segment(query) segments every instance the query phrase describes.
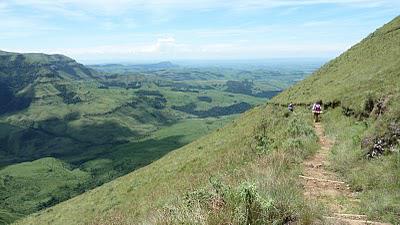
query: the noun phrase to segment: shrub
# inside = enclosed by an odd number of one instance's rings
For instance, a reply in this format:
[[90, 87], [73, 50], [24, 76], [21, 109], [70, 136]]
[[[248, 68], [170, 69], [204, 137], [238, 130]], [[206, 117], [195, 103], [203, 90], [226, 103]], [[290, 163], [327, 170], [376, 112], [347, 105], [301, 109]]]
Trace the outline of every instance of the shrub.
[[289, 137], [305, 137], [309, 136], [316, 137], [314, 130], [305, 120], [301, 119], [298, 117], [292, 117], [288, 122], [287, 128], [286, 131]]

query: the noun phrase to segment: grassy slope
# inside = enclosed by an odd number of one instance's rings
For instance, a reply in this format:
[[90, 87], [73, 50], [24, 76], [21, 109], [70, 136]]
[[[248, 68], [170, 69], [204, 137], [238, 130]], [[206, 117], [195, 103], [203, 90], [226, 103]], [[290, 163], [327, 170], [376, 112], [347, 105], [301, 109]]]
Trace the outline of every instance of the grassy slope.
[[378, 95], [386, 95], [390, 93], [398, 93], [400, 89], [399, 81], [400, 77], [400, 17], [398, 17], [372, 34], [337, 58], [326, 64], [311, 77], [290, 88], [280, 95], [273, 99], [273, 102], [286, 103], [290, 101], [301, 103], [307, 102], [310, 103], [321, 99], [326, 102], [328, 101], [339, 100], [345, 105], [360, 109], [365, 98], [369, 92]]
[[[11, 68], [17, 65], [22, 70], [28, 68], [28, 70], [35, 71], [34, 77], [39, 77], [43, 75], [47, 75], [55, 72], [59, 75], [64, 78], [71, 79], [79, 79], [92, 78], [96, 73], [94, 70], [88, 69], [74, 60], [66, 56], [57, 54], [51, 55], [44, 54], [40, 53], [16, 53], [0, 51], [0, 57], [2, 60], [0, 63], [3, 67], [7, 67]], [[16, 74], [5, 73], [6, 76], [14, 76], [14, 79]], [[15, 72], [18, 73], [18, 69], [14, 69]]]
[[[264, 99], [237, 94], [232, 97], [221, 90], [204, 90], [199, 93], [191, 93], [171, 91], [169, 87], [157, 88], [167, 99], [166, 109], [156, 109], [145, 100], [136, 107], [124, 106], [127, 102], [143, 98], [136, 94], [138, 89], [127, 89], [119, 87], [100, 89], [98, 80], [92, 79], [74, 80], [76, 75], [82, 78], [89, 77], [90, 74], [79, 75], [85, 72], [85, 68], [71, 59], [60, 55], [6, 53], [0, 52], [1, 70], [7, 70], [0, 74], [0, 83], [4, 81], [8, 84], [15, 82], [19, 88], [24, 88], [26, 83], [33, 84], [33, 100], [27, 109], [0, 115], [0, 167], [16, 163], [13, 170], [0, 170], [0, 182], [13, 175], [13, 171], [26, 169], [29, 165], [18, 162], [30, 161], [50, 156], [64, 161], [82, 169], [90, 178], [81, 183], [79, 179], [67, 179], [63, 185], [68, 188], [43, 188], [41, 194], [32, 199], [31, 193], [36, 187], [36, 180], [28, 178], [46, 177], [46, 182], [59, 179], [58, 173], [48, 173], [44, 164], [34, 162], [35, 168], [23, 181], [17, 180], [4, 186], [0, 203], [0, 220], [13, 221], [15, 218], [35, 212], [43, 206], [50, 206], [95, 187], [157, 160], [171, 150], [176, 149], [204, 135], [230, 121], [229, 117], [217, 118], [209, 118], [202, 120], [188, 119], [191, 115], [172, 110], [170, 106], [193, 102], [199, 105], [198, 109], [206, 110], [219, 105], [226, 106], [234, 104], [236, 100], [257, 104], [262, 103]], [[81, 101], [73, 104], [66, 103], [59, 85], [65, 85], [67, 91], [79, 97]], [[197, 99], [197, 95], [211, 95], [213, 99], [211, 103], [202, 102]], [[139, 90], [152, 90], [157, 87], [150, 82]], [[58, 73], [63, 79], [56, 76]], [[26, 75], [32, 73], [32, 77]]]
[[[272, 198], [278, 210], [277, 214], [282, 213], [282, 217], [293, 215], [297, 213], [298, 219], [306, 219], [307, 212], [301, 211], [307, 208], [302, 200], [300, 188], [293, 176], [285, 177], [288, 173], [299, 174], [300, 172], [297, 162], [316, 149], [316, 138], [310, 126], [311, 121], [307, 117], [307, 113], [299, 112], [299, 118], [284, 119], [282, 110], [270, 108], [258, 107], [225, 127], [178, 150], [172, 152], [150, 165], [89, 192], [21, 221], [20, 224], [80, 224], [103, 221], [106, 225], [120, 215], [124, 223], [132, 223], [139, 221], [164, 223], [168, 220], [177, 220], [181, 222], [192, 222], [189, 216], [179, 220], [180, 214], [184, 215], [184, 209], [179, 208], [175, 215], [164, 216], [163, 211], [165, 207], [177, 207], [185, 201], [182, 195], [191, 191], [195, 191], [200, 187], [207, 187], [210, 177], [218, 177], [234, 189], [244, 181], [243, 177], [257, 187], [265, 187], [260, 190], [263, 194]], [[270, 113], [279, 111], [279, 116], [267, 120], [262, 123], [273, 128], [267, 131], [270, 140], [280, 140], [268, 146], [261, 144], [262, 149], [254, 151], [251, 147], [255, 139], [261, 132], [258, 128], [262, 120], [267, 118]], [[208, 219], [217, 223], [230, 218], [219, 218], [226, 213], [222, 213], [218, 218]], [[287, 131], [287, 123], [291, 123], [295, 127], [295, 131]], [[307, 146], [308, 151], [299, 151], [299, 146]], [[236, 215], [235, 219], [240, 220], [240, 216]], [[204, 217], [209, 217], [208, 213], [204, 213]]]
[[[158, 198], [161, 196], [167, 196], [174, 192], [185, 188], [182, 184], [196, 186], [199, 181], [199, 177], [203, 174], [209, 174], [220, 169], [216, 166], [224, 166], [224, 163], [215, 163], [215, 161], [223, 160], [222, 155], [229, 156], [241, 161], [240, 157], [233, 157], [237, 152], [231, 151], [230, 146], [243, 146], [242, 141], [235, 138], [229, 138], [229, 136], [234, 136], [238, 130], [230, 129], [233, 125], [230, 125], [221, 132], [217, 132], [188, 145], [179, 150], [170, 153], [156, 162], [150, 165], [102, 186], [83, 195], [68, 201], [50, 209], [38, 216], [32, 216], [25, 221], [21, 221], [22, 224], [27, 223], [43, 223], [74, 224], [88, 222], [94, 219], [101, 214], [110, 210], [134, 210], [142, 214], [156, 205], [165, 203], [168, 199]], [[222, 133], [229, 141], [229, 145], [218, 143]], [[245, 131], [251, 133], [252, 126], [248, 123], [242, 124], [248, 127], [243, 127], [239, 132]], [[251, 117], [246, 120], [251, 123]], [[148, 203], [138, 207], [143, 202]], [[64, 217], [60, 219], [54, 219], [58, 217]], [[74, 207], [79, 204], [81, 207]], [[64, 213], [66, 209], [69, 213]]]
[[[20, 221], [19, 224], [77, 224], [81, 223], [106, 224], [113, 222], [117, 224], [145, 222], [150, 223], [215, 223], [246, 223], [253, 218], [257, 223], [286, 222], [293, 220], [299, 220], [306, 224], [314, 216], [310, 212], [319, 212], [308, 207], [300, 208], [304, 204], [299, 186], [295, 179], [301, 170], [299, 162], [316, 149], [315, 135], [310, 130], [310, 121], [305, 110], [299, 108], [295, 118], [284, 118], [282, 109], [271, 106], [257, 108], [246, 113], [240, 118], [222, 129], [169, 154], [154, 163], [87, 193]], [[386, 132], [388, 124], [399, 122], [398, 116], [399, 66], [400, 17], [396, 19], [373, 34], [341, 56], [326, 65], [312, 76], [275, 98], [273, 102], [284, 103], [291, 101], [302, 103], [308, 103], [318, 99], [326, 101], [340, 100], [343, 107], [352, 107], [356, 110], [362, 110], [368, 96], [372, 95], [374, 99], [393, 95], [387, 106], [389, 110], [383, 116], [368, 118], [361, 122], [357, 118], [343, 116], [339, 108], [327, 113], [324, 123], [330, 135], [338, 141], [331, 159], [336, 163], [331, 169], [338, 171], [351, 182], [353, 188], [362, 191], [362, 205], [369, 206], [359, 210], [367, 213], [370, 217], [395, 223], [399, 221], [397, 197], [400, 184], [398, 174], [399, 162], [398, 153], [388, 154], [377, 159], [367, 159], [360, 147], [361, 139], [367, 135], [380, 135]], [[220, 186], [209, 179], [215, 176], [222, 180]], [[259, 128], [262, 124], [266, 125], [266, 136]], [[251, 147], [254, 140], [258, 140], [254, 152]], [[222, 206], [215, 204], [220, 198], [223, 202]], [[196, 202], [195, 206], [187, 206], [190, 202]], [[206, 202], [204, 207], [203, 197], [198, 196], [206, 196]], [[384, 199], [382, 194], [389, 194]], [[374, 176], [368, 176], [373, 171]], [[372, 203], [379, 203], [375, 207]]]
[[[42, 159], [31, 162], [22, 163], [6, 167], [0, 171], [0, 195], [2, 199], [1, 207], [2, 205], [4, 213], [8, 213], [11, 218], [7, 219], [8, 216], [0, 215], [0, 224], [2, 224], [1, 220], [12, 221], [16, 218], [21, 217], [20, 213], [32, 214], [32, 209], [36, 209], [38, 207], [45, 207], [44, 205], [56, 200], [55, 198], [64, 198], [59, 195], [67, 195], [71, 193], [72, 189], [76, 188], [81, 184], [88, 181], [90, 177], [89, 173], [76, 169], [72, 169], [66, 164], [58, 160], [51, 158], [42, 158]], [[25, 204], [19, 204], [22, 200]], [[66, 191], [61, 192], [62, 188]], [[53, 199], [49, 197], [53, 195]]]
[[[70, 162], [75, 162], [93, 157], [96, 158], [88, 161], [79, 166], [80, 169], [71, 170], [68, 165], [61, 162], [53, 158], [44, 158], [32, 162], [15, 164], [0, 170], [0, 196], [5, 199], [0, 205], [4, 212], [0, 215], [0, 225], [2, 220], [7, 221], [12, 221], [41, 209], [72, 197], [83, 192], [92, 183], [101, 184], [113, 177], [117, 177], [124, 174], [146, 165], [158, 159], [171, 150], [178, 148], [206, 134], [228, 122], [232, 119], [232, 116], [218, 119], [213, 118], [200, 120], [198, 119], [188, 119], [159, 130], [144, 140], [116, 146], [109, 149], [104, 149], [100, 151], [101, 155], [96, 155], [96, 152], [91, 152], [83, 153], [78, 156], [72, 156], [66, 160]], [[35, 193], [40, 189], [40, 194]]]
[[361, 144], [371, 133], [375, 135], [377, 128], [383, 130], [387, 130], [387, 126], [381, 121], [387, 119], [393, 122], [397, 120], [397, 126], [399, 127], [400, 104], [392, 105], [387, 114], [395, 113], [397, 118], [386, 115], [377, 120], [371, 119], [360, 121], [352, 117], [345, 117], [339, 108], [329, 111], [324, 117], [324, 123], [327, 134], [337, 142], [332, 150], [332, 154], [329, 156], [331, 163], [330, 169], [339, 173], [350, 185], [353, 191], [357, 192], [361, 201], [359, 206], [349, 210], [357, 213], [367, 215], [370, 219], [374, 220], [391, 222], [393, 224], [400, 224], [400, 146], [394, 147], [393, 152], [387, 152], [379, 157], [371, 158], [366, 157], [366, 149], [360, 148]]
[[[297, 103], [310, 103], [320, 99], [324, 102], [340, 101], [342, 107], [327, 111], [324, 122], [327, 132], [336, 142], [331, 156], [332, 164], [332, 170], [339, 172], [351, 185], [354, 190], [360, 192], [361, 204], [360, 208], [354, 210], [367, 215], [372, 219], [387, 221], [397, 224], [400, 222], [400, 158], [399, 150], [400, 104], [400, 17], [397, 17], [337, 58], [324, 66], [312, 76], [296, 85], [272, 100], [277, 103], [287, 103], [291, 101]], [[371, 149], [381, 139], [393, 147], [386, 147], [386, 152], [381, 156], [369, 160], [367, 156]], [[384, 106], [382, 114], [376, 114], [379, 103]], [[349, 108], [355, 115], [349, 117], [344, 115]], [[368, 107], [371, 102], [373, 107]]]

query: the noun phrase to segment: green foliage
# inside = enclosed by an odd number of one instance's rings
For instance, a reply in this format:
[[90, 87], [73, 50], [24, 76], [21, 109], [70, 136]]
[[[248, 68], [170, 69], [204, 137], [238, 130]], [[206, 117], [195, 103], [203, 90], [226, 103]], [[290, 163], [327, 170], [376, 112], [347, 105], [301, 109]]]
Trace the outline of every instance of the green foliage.
[[351, 48], [335, 59], [326, 64], [311, 76], [290, 88], [282, 94], [273, 99], [273, 102], [280, 103], [312, 103], [320, 99], [324, 102], [340, 101], [343, 107], [350, 108], [361, 113], [364, 109], [363, 101], [367, 95], [374, 96], [378, 98], [392, 94], [400, 91], [398, 83], [400, 76], [400, 45], [398, 44], [400, 40], [400, 30], [398, 29], [400, 22], [400, 16], [396, 18]]
[[253, 147], [251, 142], [250, 144], [253, 150], [258, 154], [265, 154], [269, 152], [270, 150], [274, 148], [274, 141], [267, 136], [268, 123], [266, 120], [262, 120], [260, 124], [255, 128], [254, 135], [254, 144], [255, 146]]
[[326, 125], [328, 134], [332, 136], [336, 139], [336, 144], [332, 151], [331, 160], [332, 169], [337, 171], [350, 183], [352, 190], [360, 192], [361, 206], [356, 211], [367, 214], [371, 219], [391, 222], [396, 225], [400, 220], [398, 213], [400, 210], [400, 198], [398, 190], [400, 189], [400, 155], [398, 149], [400, 145], [395, 146], [392, 152], [373, 158], [367, 158], [366, 153], [361, 144], [365, 137], [370, 137], [371, 133], [380, 136], [379, 130], [384, 130], [388, 131], [385, 123], [389, 123], [394, 121], [393, 114], [389, 113], [393, 108], [377, 120], [368, 120], [360, 123], [356, 118], [343, 117], [338, 109], [326, 114], [324, 122]]
[[[256, 150], [251, 153], [256, 156], [243, 167], [241, 176], [235, 177], [234, 182], [230, 181], [229, 175], [220, 175], [218, 179], [214, 177], [210, 178], [207, 186], [186, 193], [182, 197], [166, 206], [157, 220], [156, 224], [220, 224], [224, 223], [239, 224], [282, 224], [295, 221], [307, 224], [318, 215], [319, 209], [305, 203], [302, 197], [301, 189], [296, 182], [296, 175], [299, 171], [299, 164], [311, 151], [315, 151], [317, 139], [305, 112], [301, 111], [296, 114], [296, 119], [289, 121], [282, 120], [282, 117], [269, 117], [261, 120], [254, 130], [255, 140], [249, 139], [255, 142]], [[297, 121], [301, 125], [296, 129], [298, 143], [302, 146], [306, 146], [310, 149], [295, 149], [287, 148], [284, 140], [293, 134], [288, 126], [293, 123], [293, 120]], [[266, 108], [268, 114], [275, 110], [275, 114], [280, 114], [280, 109]], [[265, 142], [266, 136], [275, 142], [271, 143]], [[257, 147], [269, 150], [267, 151], [257, 151]], [[311, 139], [314, 146], [309, 145]], [[268, 149], [268, 145], [275, 146]], [[247, 181], [242, 181], [245, 176]], [[264, 137], [260, 140], [256, 137]], [[303, 152], [298, 154], [294, 152]], [[312, 209], [313, 211], [306, 211]]]
[[[399, 188], [398, 151], [400, 140], [400, 106], [399, 102], [400, 58], [400, 41], [400, 16], [396, 18], [335, 59], [325, 65], [312, 76], [299, 83], [275, 98], [273, 102], [282, 104], [290, 102], [299, 103], [306, 105], [320, 99], [325, 103], [339, 102], [342, 109], [326, 110], [327, 113], [322, 115], [326, 132], [335, 140], [335, 145], [330, 156], [331, 162], [331, 169], [339, 172], [350, 185], [354, 191], [358, 191], [361, 199], [361, 206], [353, 211], [366, 214], [372, 219], [390, 222], [397, 225], [400, 221]], [[292, 148], [302, 148], [296, 140], [288, 140], [286, 144]]]
[[71, 197], [80, 193], [76, 188], [90, 179], [90, 175], [87, 173], [78, 169], [72, 169], [66, 164], [53, 158], [45, 158], [31, 162], [19, 164], [3, 168], [0, 172], [0, 197], [1, 195], [0, 208], [2, 213], [0, 213], [0, 219], [6, 221], [11, 222], [24, 215], [26, 215], [46, 207], [52, 206]]
[[376, 98], [373, 93], [369, 92], [368, 92], [365, 98], [364, 103], [363, 110], [364, 108], [364, 113], [368, 116], [373, 110], [375, 106], [376, 102]]
[[[230, 210], [229, 215], [231, 216], [230, 220], [235, 222], [235, 224], [262, 224], [266, 222], [262, 216], [266, 214], [273, 209], [273, 201], [260, 195], [255, 184], [247, 182], [242, 183], [238, 187], [234, 188], [224, 185], [219, 181], [214, 180], [210, 183], [212, 187], [210, 191], [202, 189], [198, 191], [191, 192], [186, 195], [186, 200], [189, 204], [185, 205], [189, 210], [193, 210], [193, 208], [199, 206], [209, 212], [215, 212], [223, 214], [227, 213], [226, 210]], [[179, 221], [179, 211], [167, 216], [173, 217], [171, 223], [184, 223], [188, 221]], [[212, 221], [223, 215], [217, 216], [214, 215], [206, 221], [211, 224], [218, 224], [218, 221]], [[230, 209], [224, 209], [226, 207]], [[192, 204], [197, 203], [199, 204]]]
[[299, 117], [293, 117], [291, 118], [290, 118], [287, 126], [287, 130], [288, 136], [293, 137], [303, 137], [310, 136], [316, 138], [316, 136], [313, 127], [308, 124], [304, 119], [300, 119]]
[[[331, 169], [337, 171], [350, 183], [352, 188], [360, 192], [361, 208], [352, 210], [361, 213], [366, 213], [370, 218], [399, 224], [399, 160], [397, 132], [399, 121], [399, 102], [394, 100], [382, 101], [382, 107], [378, 107], [377, 99], [398, 99], [400, 62], [399, 27], [399, 16], [342, 55], [324, 66], [312, 76], [273, 99], [273, 103], [265, 107], [258, 107], [245, 113], [238, 119], [210, 134], [168, 154], [151, 164], [84, 194], [18, 221], [17, 224], [126, 224], [134, 223], [151, 224], [286, 224], [290, 223], [311, 224], [321, 217], [321, 207], [311, 200], [305, 200], [302, 187], [297, 178], [302, 172], [302, 161], [316, 151], [319, 146], [312, 128], [312, 119], [308, 108], [297, 107], [295, 113], [285, 116], [281, 105], [290, 102], [306, 105], [320, 99], [328, 103], [339, 102], [346, 113], [339, 109], [326, 111], [321, 117], [327, 132], [336, 142], [331, 155]], [[179, 93], [164, 89], [176, 81], [176, 70], [163, 70], [152, 74], [174, 77], [174, 82], [154, 83], [169, 102], [166, 106], [191, 104], [198, 97], [191, 91]], [[361, 148], [361, 142], [368, 136], [390, 141], [386, 147], [392, 151], [369, 159]], [[215, 89], [200, 94], [210, 96], [214, 101], [197, 103], [200, 110], [230, 96], [220, 92], [224, 82], [219, 81], [212, 84]], [[118, 99], [106, 98], [107, 104], [126, 102], [126, 94], [131, 92], [109, 88], [95, 91], [112, 94]], [[96, 159], [90, 166], [110, 165], [110, 161]], [[118, 154], [124, 155], [132, 148], [123, 148]], [[369, 112], [368, 116], [356, 118], [349, 115], [361, 115]], [[98, 103], [100, 110], [107, 109], [106, 105]], [[119, 119], [121, 124], [128, 124], [130, 120]], [[118, 111], [108, 110], [109, 114], [113, 116]], [[198, 81], [194, 84], [204, 87], [204, 83]], [[145, 84], [146, 88], [151, 89], [151, 84]], [[259, 146], [258, 150], [254, 152], [254, 146]], [[123, 161], [122, 165], [130, 164]]]
[[268, 138], [269, 137], [263, 136], [257, 136], [255, 137], [257, 142], [255, 147], [255, 151], [259, 154], [264, 154], [268, 152], [271, 148], [272, 143], [271, 142]]
[[[297, 182], [297, 177], [302, 168], [298, 162], [310, 153], [292, 154], [296, 152], [307, 152], [314, 151], [318, 146], [313, 133], [299, 132], [304, 136], [298, 137], [306, 147], [309, 140], [314, 140], [313, 145], [310, 149], [296, 150], [285, 150], [283, 144], [290, 135], [288, 131], [289, 120], [284, 120], [282, 108], [269, 106], [257, 108], [244, 114], [241, 118], [227, 124], [227, 126], [167, 155], [147, 166], [87, 193], [65, 202], [19, 222], [19, 223], [48, 224], [102, 223], [107, 224], [117, 220], [120, 224], [139, 223], [162, 224], [211, 224], [232, 223], [237, 224], [244, 223], [248, 219], [260, 224], [273, 223], [279, 224], [291, 221], [299, 221], [306, 224], [318, 215], [318, 209], [304, 201], [301, 188]], [[263, 154], [255, 154], [248, 144], [254, 142], [254, 135], [264, 135], [263, 130], [255, 129], [261, 120], [268, 126], [264, 134], [274, 142], [275, 147]], [[300, 109], [295, 116], [299, 117], [298, 121], [303, 124], [305, 130], [310, 129], [312, 122], [308, 112]], [[53, 220], [54, 216], [58, 216], [58, 220]], [[67, 206], [68, 214], [64, 213]], [[278, 115], [273, 117], [268, 115]]]
[[0, 225], [2, 225], [9, 224], [13, 222], [22, 216], [23, 215], [19, 215], [19, 214], [6, 211], [7, 210], [0, 209]]
[[[0, 74], [0, 166], [14, 165], [19, 170], [26, 168], [26, 164], [19, 162], [32, 161], [45, 157], [52, 156], [67, 163], [75, 168], [78, 168], [89, 177], [83, 181], [69, 178], [59, 187], [44, 188], [43, 193], [32, 198], [28, 187], [37, 188], [34, 178], [44, 176], [57, 180], [50, 171], [38, 171], [30, 174], [24, 181], [18, 180], [12, 184], [6, 184], [7, 195], [1, 208], [11, 211], [19, 217], [53, 205], [149, 164], [173, 150], [191, 142], [207, 133], [221, 127], [236, 117], [237, 108], [244, 104], [248, 108], [264, 102], [265, 98], [225, 92], [227, 80], [245, 78], [238, 75], [240, 70], [221, 69], [217, 75], [213, 68], [194, 69], [172, 67], [164, 72], [157, 70], [149, 70], [121, 75], [101, 73], [89, 69], [62, 55], [24, 54], [0, 52], [1, 69]], [[286, 83], [294, 77], [303, 77], [304, 73], [293, 75], [285, 73], [289, 80], [281, 83], [275, 80], [273, 85], [264, 80], [255, 81], [253, 87], [259, 91], [277, 90], [275, 86], [286, 87]], [[191, 103], [196, 111], [205, 113], [206, 118], [198, 119], [192, 114], [174, 110], [174, 106], [180, 106]], [[261, 73], [253, 69], [246, 76], [255, 76]], [[202, 101], [201, 96], [206, 96], [213, 101]], [[3, 174], [12, 176], [11, 170], [5, 170]], [[10, 188], [14, 188], [15, 192], [9, 192]], [[31, 198], [29, 204], [24, 203]]]

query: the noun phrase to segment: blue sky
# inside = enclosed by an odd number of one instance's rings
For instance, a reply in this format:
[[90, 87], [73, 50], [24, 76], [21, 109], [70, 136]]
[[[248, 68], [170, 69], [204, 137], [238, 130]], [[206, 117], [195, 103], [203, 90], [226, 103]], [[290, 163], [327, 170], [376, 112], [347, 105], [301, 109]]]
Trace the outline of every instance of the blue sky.
[[397, 16], [400, 11], [400, 1], [396, 0], [129, 0], [0, 0], [0, 49], [8, 51], [58, 53], [64, 54], [86, 63], [98, 62], [179, 60], [190, 59], [257, 59], [303, 57], [331, 58], [339, 54], [385, 23]]

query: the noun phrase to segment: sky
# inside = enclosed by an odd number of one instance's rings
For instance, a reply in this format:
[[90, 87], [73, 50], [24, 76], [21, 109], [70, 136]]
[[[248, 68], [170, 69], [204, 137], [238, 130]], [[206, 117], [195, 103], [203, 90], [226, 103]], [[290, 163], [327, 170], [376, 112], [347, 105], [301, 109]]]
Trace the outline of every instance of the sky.
[[400, 11], [400, 0], [394, 0], [85, 0], [0, 0], [0, 50], [16, 52], [41, 52], [51, 54], [64, 54], [84, 63], [154, 61], [171, 60], [239, 60], [282, 58], [332, 58], [344, 51], [381, 26], [396, 17]]

